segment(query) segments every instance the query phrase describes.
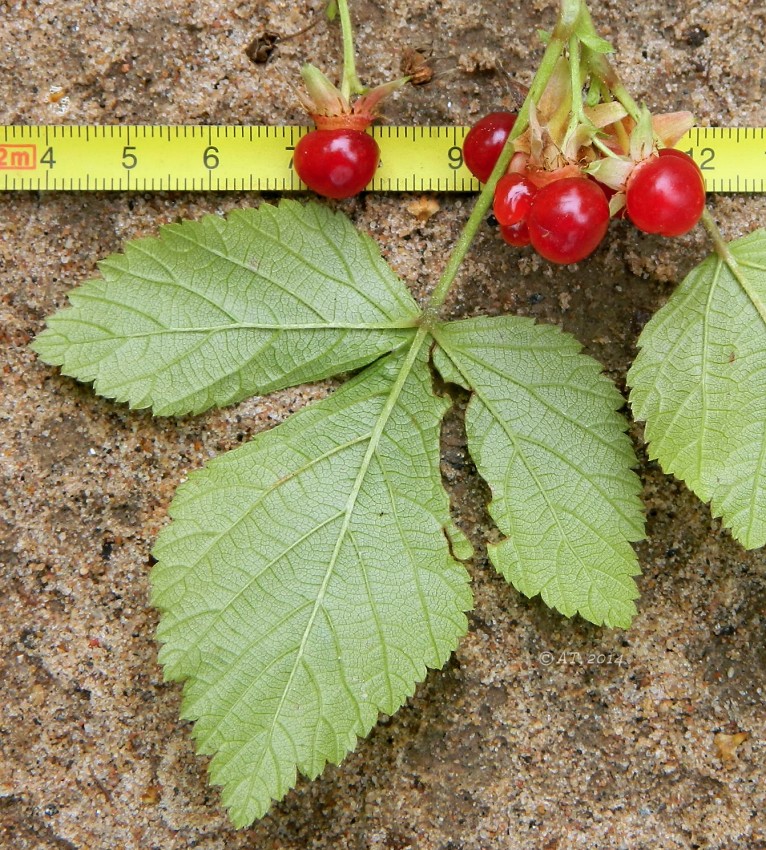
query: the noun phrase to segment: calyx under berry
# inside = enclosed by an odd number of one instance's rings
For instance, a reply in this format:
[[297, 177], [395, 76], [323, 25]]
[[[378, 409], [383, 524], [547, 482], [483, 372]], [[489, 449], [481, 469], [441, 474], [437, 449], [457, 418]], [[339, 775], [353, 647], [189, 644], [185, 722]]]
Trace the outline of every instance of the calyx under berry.
[[356, 97], [347, 96], [321, 71], [313, 65], [306, 63], [300, 72], [309, 95], [299, 93], [299, 99], [319, 130], [344, 129], [365, 130], [380, 114], [378, 107], [382, 100], [405, 84], [410, 79], [406, 77], [385, 83], [364, 91]]
[[304, 65], [301, 71], [307, 94], [299, 94], [299, 98], [317, 127], [300, 138], [295, 148], [294, 165], [297, 174], [306, 185], [318, 194], [333, 199], [349, 198], [361, 192], [373, 178], [378, 165], [380, 152], [377, 142], [365, 131], [379, 115], [378, 107], [383, 99], [408, 81], [406, 77], [368, 89], [360, 81], [356, 73], [350, 16], [345, 2], [339, 2], [337, 10], [340, 15], [344, 49], [344, 57], [340, 88], [333, 84], [324, 73], [311, 64]]
[[652, 115], [644, 106], [637, 121], [627, 115], [619, 122], [620, 136], [614, 131], [605, 137], [604, 143], [612, 154], [596, 159], [585, 170], [600, 183], [615, 191], [610, 200], [610, 212], [614, 216], [625, 206], [625, 190], [629, 179], [637, 165], [657, 155], [659, 150], [673, 147], [694, 124], [692, 112], [684, 111]]

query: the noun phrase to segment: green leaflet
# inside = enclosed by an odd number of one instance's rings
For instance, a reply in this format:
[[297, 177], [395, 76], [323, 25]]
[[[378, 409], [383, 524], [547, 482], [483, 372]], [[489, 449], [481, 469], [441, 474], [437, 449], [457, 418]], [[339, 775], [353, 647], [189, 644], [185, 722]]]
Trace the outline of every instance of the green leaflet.
[[201, 753], [213, 753], [211, 781], [224, 786], [223, 797], [235, 825], [244, 826], [260, 816], [295, 784], [296, 770], [315, 778], [327, 762], [338, 763], [372, 727], [379, 712], [394, 713], [424, 677], [427, 667], [441, 667], [467, 628], [464, 612], [472, 605], [466, 570], [450, 556], [446, 534], [465, 552], [467, 542], [452, 525], [439, 471], [439, 426], [447, 402], [434, 396], [421, 335], [406, 356], [398, 352], [375, 364], [326, 399], [302, 410], [245, 446], [215, 459], [180, 488], [171, 508], [172, 524], [161, 534], [154, 553], [159, 561], [152, 572], [153, 602], [164, 612], [158, 634], [167, 678], [186, 680], [183, 716], [195, 721], [194, 735]]
[[383, 261], [373, 241], [357, 232], [347, 218], [319, 205], [283, 201], [280, 205], [235, 211], [226, 219], [215, 216], [162, 228], [160, 237], [128, 242], [124, 254], [114, 255], [99, 265], [104, 278], [90, 281], [71, 292], [71, 306], [53, 315], [33, 346], [43, 359], [82, 381], [94, 381], [96, 392], [138, 408], [151, 406], [158, 416], [194, 412], [357, 368], [398, 347], [410, 338], [418, 309], [404, 285]]
[[625, 432], [626, 420], [617, 412], [624, 401], [594, 360], [582, 354], [575, 339], [552, 326], [536, 325], [532, 320], [516, 317], [471, 319], [440, 326], [433, 332], [439, 345], [434, 362], [446, 380], [461, 384], [472, 392], [466, 415], [467, 444], [478, 470], [493, 491], [490, 512], [506, 539], [488, 549], [495, 567], [526, 596], [540, 594], [545, 602], [570, 617], [577, 612], [594, 623], [627, 628], [635, 611], [633, 600], [638, 594], [632, 577], [640, 571], [630, 542], [643, 539], [643, 520], [639, 498], [640, 482], [631, 469], [637, 461]]
[[666, 304], [647, 324], [639, 339], [640, 352], [628, 375], [631, 402], [635, 416], [646, 421], [646, 433], [651, 457], [658, 459], [664, 471], [680, 478], [703, 500], [711, 502], [714, 515], [719, 515], [744, 547], [753, 548], [766, 545], [766, 231], [760, 230], [730, 244], [728, 262], [711, 255], [687, 276]]
[[593, 622], [627, 626], [634, 611], [636, 560], [629, 543], [643, 536], [633, 452], [624, 432], [620, 395], [576, 342], [556, 329], [518, 318], [478, 319], [429, 327], [403, 284], [345, 217], [316, 204], [282, 203], [278, 208], [267, 206], [164, 228], [159, 238], [138, 240], [101, 265], [104, 277], [79, 287], [33, 345], [43, 358], [109, 396], [163, 414], [193, 411], [367, 366], [332, 395], [191, 475], [170, 506], [172, 520], [154, 549], [153, 602], [163, 612], [158, 633], [166, 678], [185, 681], [183, 715], [193, 721], [198, 750], [213, 756], [209, 770], [238, 826], [261, 816], [294, 785], [298, 772], [315, 778], [327, 762], [338, 763], [373, 726], [379, 712], [394, 713], [430, 668], [442, 666], [467, 628], [465, 613], [472, 605], [467, 573], [458, 560], [470, 557], [471, 545], [451, 522], [439, 470], [439, 430], [448, 402], [432, 393], [428, 348], [443, 376], [472, 390], [466, 424], [470, 449], [494, 496], [489, 509], [507, 539], [489, 549], [494, 564], [517, 587], [569, 615], [579, 612]]

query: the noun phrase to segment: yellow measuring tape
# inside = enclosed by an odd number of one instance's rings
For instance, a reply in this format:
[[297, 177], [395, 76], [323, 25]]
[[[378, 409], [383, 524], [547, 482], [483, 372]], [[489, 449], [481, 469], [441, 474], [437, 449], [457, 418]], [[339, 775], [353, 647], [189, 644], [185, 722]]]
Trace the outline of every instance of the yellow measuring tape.
[[[162, 126], [140, 125], [94, 126], [0, 126], [0, 190], [113, 191], [301, 191], [305, 188], [292, 169], [292, 152], [299, 138], [310, 128], [295, 126]], [[462, 145], [468, 127], [424, 127], [380, 126], [371, 129], [381, 148], [381, 163], [369, 189], [375, 191], [476, 192], [480, 186], [463, 164]], [[701, 167], [708, 192], [766, 192], [766, 128], [694, 128], [676, 147], [691, 154]]]

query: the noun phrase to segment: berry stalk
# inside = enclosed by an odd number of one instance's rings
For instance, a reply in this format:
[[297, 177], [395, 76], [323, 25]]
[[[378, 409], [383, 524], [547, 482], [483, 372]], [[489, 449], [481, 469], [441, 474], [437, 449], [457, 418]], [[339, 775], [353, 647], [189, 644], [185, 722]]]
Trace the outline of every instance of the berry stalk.
[[507, 169], [514, 153], [514, 141], [528, 128], [531, 105], [538, 103], [553, 73], [561, 53], [569, 37], [569, 29], [573, 6], [580, 6], [581, 0], [562, 0], [560, 16], [517, 118], [492, 172], [484, 186], [464, 227], [450, 255], [443, 273], [423, 311], [422, 324], [427, 327], [438, 322], [440, 307], [444, 304], [461, 265], [471, 245], [492, 204], [496, 185]]
[[336, 0], [341, 25], [343, 52], [343, 68], [340, 89], [342, 96], [347, 99], [352, 95], [365, 93], [367, 89], [360, 81], [356, 69], [353, 30], [347, 0]]
[[[491, 141], [495, 126], [484, 117], [466, 138], [466, 154], [470, 141], [472, 161], [465, 164], [485, 184], [424, 310], [423, 325], [434, 325], [466, 254], [495, 197], [499, 180], [510, 170], [526, 176], [534, 187], [527, 217], [513, 223], [500, 221], [502, 237], [513, 245], [530, 244], [545, 259], [562, 264], [578, 262], [594, 251], [607, 231], [610, 218], [627, 215], [638, 229], [671, 237], [682, 235], [695, 225], [704, 207], [704, 182], [692, 158], [671, 149], [694, 121], [689, 111], [653, 116], [630, 96], [606, 56], [614, 48], [597, 33], [585, 0], [561, 0], [558, 18], [529, 91], [499, 154]], [[500, 194], [499, 205], [508, 207], [508, 218], [516, 217], [515, 201]], [[660, 203], [662, 216], [645, 215], [647, 209]], [[686, 162], [664, 157], [672, 153]], [[494, 169], [486, 174], [495, 156]]]

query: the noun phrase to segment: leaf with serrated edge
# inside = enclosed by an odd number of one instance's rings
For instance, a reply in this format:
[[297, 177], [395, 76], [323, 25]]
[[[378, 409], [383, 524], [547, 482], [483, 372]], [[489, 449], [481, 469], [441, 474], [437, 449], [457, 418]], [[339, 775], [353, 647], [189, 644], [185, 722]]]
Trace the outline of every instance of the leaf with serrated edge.
[[440, 326], [433, 332], [439, 345], [433, 359], [444, 379], [464, 386], [472, 392], [466, 413], [468, 449], [493, 495], [488, 509], [506, 539], [489, 547], [490, 560], [513, 585], [527, 596], [539, 594], [546, 603], [570, 617], [576, 613], [597, 624], [627, 627], [635, 613], [634, 599], [638, 594], [632, 577], [640, 572], [631, 542], [644, 538], [639, 480], [631, 468], [636, 465], [635, 453], [625, 433], [626, 421], [618, 412], [624, 401], [595, 360], [580, 353], [579, 342], [552, 326], [539, 325], [524, 317], [476, 318]]
[[651, 458], [658, 459], [664, 471], [682, 479], [701, 500], [711, 503], [712, 510], [747, 549], [766, 545], [766, 231], [760, 230], [728, 245], [730, 260], [711, 255], [687, 276], [666, 304], [647, 324], [639, 339], [640, 352], [628, 374], [631, 404], [636, 418], [646, 421], [645, 432]]
[[408, 341], [419, 310], [405, 286], [385, 263], [371, 239], [357, 232], [346, 217], [317, 204], [284, 201], [277, 207], [269, 205], [232, 212], [226, 220], [218, 216], [162, 227], [160, 237], [135, 240], [99, 265], [104, 278], [89, 281], [70, 293], [71, 306], [54, 314], [33, 347], [46, 362], [61, 366], [63, 373], [94, 384], [96, 392], [138, 408], [151, 407], [158, 416], [198, 412], [284, 387], [312, 381], [360, 367]]
[[327, 762], [338, 763], [373, 726], [379, 712], [394, 713], [430, 668], [442, 666], [468, 626], [464, 614], [472, 605], [466, 570], [450, 554], [448, 539], [464, 555], [466, 541], [451, 522], [439, 471], [439, 427], [447, 402], [433, 396], [424, 345], [423, 350], [414, 361], [399, 352], [377, 362], [325, 400], [305, 408], [249, 444], [214, 460], [182, 485], [171, 507], [172, 524], [160, 535], [154, 554], [159, 560], [152, 573], [153, 603], [163, 611], [158, 635], [163, 644], [161, 658], [168, 679], [186, 680], [183, 716], [196, 722], [194, 733], [200, 753], [215, 753], [210, 766], [211, 781], [224, 786], [223, 797], [235, 825], [242, 826], [261, 816], [296, 783], [296, 769], [313, 779]]

